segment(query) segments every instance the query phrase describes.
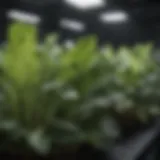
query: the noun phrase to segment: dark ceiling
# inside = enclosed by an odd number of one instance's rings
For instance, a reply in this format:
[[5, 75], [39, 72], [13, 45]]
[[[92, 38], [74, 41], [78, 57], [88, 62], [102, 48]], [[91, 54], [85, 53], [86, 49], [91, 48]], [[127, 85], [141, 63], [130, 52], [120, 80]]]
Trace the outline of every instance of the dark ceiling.
[[[97, 34], [102, 44], [107, 42], [116, 45], [121, 45], [123, 44], [128, 45], [132, 45], [138, 43], [144, 43], [150, 41], [152, 41], [159, 46], [160, 44], [160, 1], [152, 0], [103, 0], [107, 3], [105, 4], [101, 8], [89, 9], [88, 10], [78, 9], [75, 7], [64, 2], [65, 0], [11, 0], [2, 0], [6, 3], [1, 4], [1, 12], [3, 12], [4, 8], [8, 10], [13, 9], [17, 9], [38, 14], [41, 18], [42, 22], [40, 26], [40, 32], [42, 36], [47, 33], [56, 31], [60, 33], [62, 41], [73, 40], [81, 36], [89, 34]], [[60, 23], [67, 20], [67, 22], [71, 21], [79, 25], [83, 26], [83, 30], [77, 30], [71, 27], [66, 27]], [[102, 21], [101, 18], [102, 14], [107, 14], [110, 13], [114, 14], [114, 17], [110, 16], [111, 21]], [[123, 19], [127, 15], [128, 19], [125, 21], [120, 21], [116, 22], [117, 15]], [[5, 18], [1, 18], [1, 28], [3, 28], [3, 22]], [[2, 13], [1, 16], [5, 17]]]

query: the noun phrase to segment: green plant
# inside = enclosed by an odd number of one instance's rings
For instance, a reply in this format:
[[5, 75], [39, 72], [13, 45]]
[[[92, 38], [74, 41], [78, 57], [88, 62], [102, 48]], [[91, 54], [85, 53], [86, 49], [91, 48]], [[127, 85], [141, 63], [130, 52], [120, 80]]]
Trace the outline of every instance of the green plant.
[[142, 81], [157, 67], [150, 54], [152, 47], [151, 45], [142, 46], [138, 45], [133, 48], [122, 47], [115, 52], [112, 47], [108, 46], [101, 51], [98, 49], [96, 39], [94, 36], [85, 37], [79, 40], [73, 48], [69, 49], [59, 45], [57, 39], [57, 35], [51, 35], [46, 38], [43, 44], [39, 45], [36, 27], [30, 25], [19, 23], [15, 23], [9, 28], [8, 35], [8, 43], [6, 47], [1, 49], [0, 80], [1, 97], [0, 102], [0, 132], [6, 135], [7, 140], [3, 140], [7, 148], [11, 143], [21, 144], [24, 149], [27, 147], [39, 152], [40, 153], [48, 153], [53, 146], [55, 152], [58, 147], [68, 145], [76, 145], [87, 142], [96, 145], [100, 145], [106, 142], [107, 138], [116, 138], [118, 130], [111, 112], [113, 110], [120, 112], [131, 108], [142, 109], [134, 100], [134, 96]]

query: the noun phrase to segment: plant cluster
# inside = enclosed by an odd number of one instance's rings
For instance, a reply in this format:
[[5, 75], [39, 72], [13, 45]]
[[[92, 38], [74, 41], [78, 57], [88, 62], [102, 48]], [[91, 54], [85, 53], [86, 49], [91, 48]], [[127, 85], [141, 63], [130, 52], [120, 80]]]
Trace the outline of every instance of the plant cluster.
[[67, 49], [62, 45], [59, 45], [57, 35], [51, 35], [47, 36], [42, 44], [39, 45], [37, 29], [32, 25], [20, 23], [15, 23], [8, 29], [8, 38], [7, 45], [0, 50], [0, 132], [2, 139], [3, 145], [0, 146], [0, 150], [8, 149], [12, 143], [14, 146], [18, 145], [20, 149], [32, 150], [44, 154], [49, 153], [52, 148], [55, 152], [59, 147], [74, 145], [79, 145], [83, 143], [90, 143], [97, 146], [108, 143], [110, 140], [115, 138], [119, 133], [119, 126], [111, 112], [116, 112], [120, 114], [130, 109], [134, 109], [139, 118], [149, 115], [158, 108], [159, 101], [156, 96], [160, 96], [157, 84], [159, 80], [158, 77], [159, 68], [151, 56], [152, 45], [138, 45], [132, 48], [122, 47], [116, 50], [109, 45], [100, 50], [97, 44], [97, 40], [94, 36], [84, 37], [77, 41], [73, 48]]

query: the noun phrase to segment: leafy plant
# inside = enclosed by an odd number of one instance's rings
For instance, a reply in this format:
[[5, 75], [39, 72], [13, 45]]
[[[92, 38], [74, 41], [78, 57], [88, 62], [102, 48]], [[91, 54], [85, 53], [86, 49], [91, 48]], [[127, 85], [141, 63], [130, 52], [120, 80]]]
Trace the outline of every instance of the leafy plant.
[[139, 95], [136, 89], [141, 89], [141, 82], [148, 79], [146, 77], [158, 68], [150, 55], [152, 47], [151, 45], [142, 46], [138, 45], [133, 48], [122, 47], [116, 51], [110, 46], [105, 47], [101, 52], [97, 45], [97, 39], [93, 36], [85, 37], [78, 40], [75, 46], [70, 49], [65, 49], [64, 45], [59, 45], [57, 39], [57, 35], [51, 35], [47, 36], [43, 43], [39, 45], [36, 27], [21, 23], [15, 23], [9, 28], [8, 35], [8, 42], [6, 47], [1, 49], [0, 80], [1, 95], [0, 104], [0, 130], [8, 138], [3, 140], [6, 148], [12, 144], [18, 144], [22, 149], [31, 148], [39, 153], [49, 153], [52, 147], [55, 151], [59, 147], [67, 145], [78, 145], [86, 142], [95, 145], [101, 145], [111, 138], [115, 138], [119, 132], [117, 124], [111, 113], [114, 111], [119, 113], [134, 108], [140, 110], [144, 108], [135, 96]]

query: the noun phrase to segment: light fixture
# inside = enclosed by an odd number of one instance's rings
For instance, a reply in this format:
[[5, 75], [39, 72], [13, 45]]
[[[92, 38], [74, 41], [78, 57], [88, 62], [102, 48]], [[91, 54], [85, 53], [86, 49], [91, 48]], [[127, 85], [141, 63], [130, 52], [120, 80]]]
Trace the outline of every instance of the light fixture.
[[67, 18], [62, 18], [60, 21], [60, 27], [63, 29], [67, 29], [72, 31], [81, 32], [85, 30], [85, 24], [84, 23], [77, 20], [75, 20]]
[[122, 11], [109, 11], [111, 12], [106, 12], [101, 14], [100, 16], [100, 20], [105, 23], [119, 23], [126, 22], [129, 18], [129, 16], [126, 12]]
[[11, 10], [7, 12], [7, 17], [13, 20], [17, 20], [25, 23], [38, 24], [40, 21], [41, 20], [39, 16], [35, 14], [30, 13], [18, 10]]
[[106, 1], [107, 0], [65, 0], [67, 4], [68, 4], [79, 9], [92, 9], [102, 7], [105, 5]]

